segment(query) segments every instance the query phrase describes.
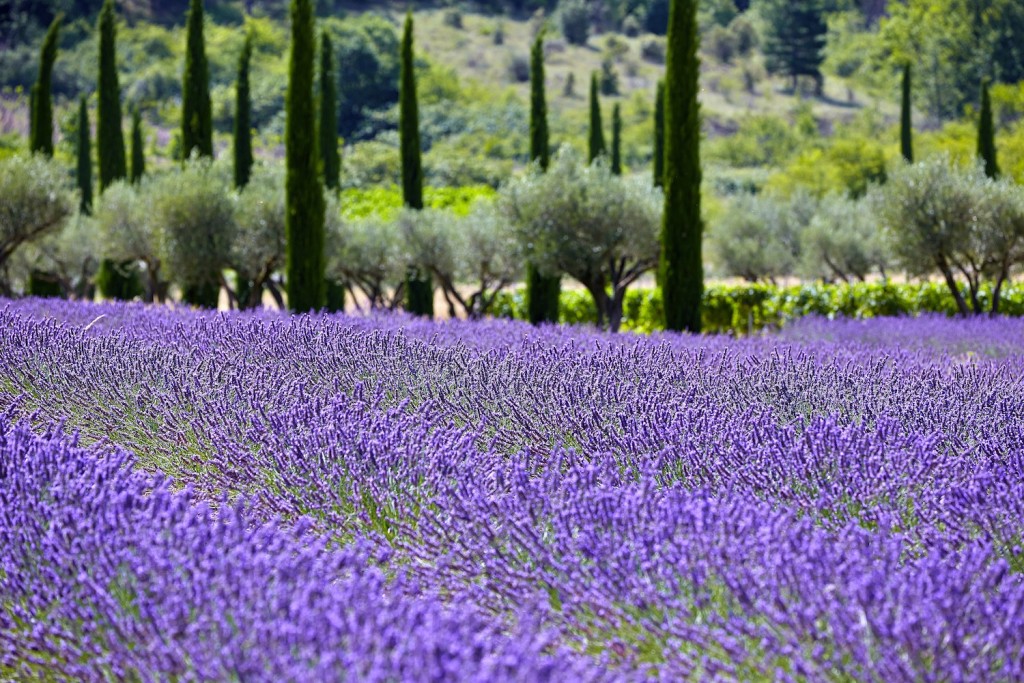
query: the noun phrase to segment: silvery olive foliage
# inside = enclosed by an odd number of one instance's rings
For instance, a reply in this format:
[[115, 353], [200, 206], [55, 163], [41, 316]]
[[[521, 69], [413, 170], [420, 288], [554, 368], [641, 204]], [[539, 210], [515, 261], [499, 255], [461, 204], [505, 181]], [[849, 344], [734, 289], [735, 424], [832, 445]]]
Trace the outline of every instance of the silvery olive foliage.
[[102, 253], [102, 242], [96, 221], [91, 217], [76, 212], [67, 220], [59, 231], [47, 233], [41, 237], [25, 244], [14, 253], [9, 261], [9, 272], [13, 280], [26, 284], [32, 272], [43, 273], [58, 284], [64, 297], [83, 298], [88, 296], [91, 281], [100, 263], [96, 255]]
[[574, 150], [564, 146], [555, 156], [550, 167], [543, 173], [537, 168], [507, 184], [500, 193], [499, 209], [517, 238], [524, 255], [542, 271], [566, 274], [580, 282], [593, 297], [598, 313], [598, 324], [617, 331], [621, 321], [623, 300], [628, 286], [657, 265], [663, 200], [660, 190], [651, 186], [647, 178], [625, 178], [614, 175], [601, 159], [588, 166]]
[[352, 295], [351, 299], [357, 307], [372, 310], [393, 310], [398, 307], [402, 300], [405, 265], [400, 233], [396, 221], [376, 217], [353, 220], [342, 220], [338, 211], [332, 208], [333, 198], [329, 198], [326, 216], [326, 273], [328, 278], [343, 281]]
[[[65, 168], [60, 164], [41, 155], [24, 156], [16, 155], [0, 160], [0, 269], [4, 269], [5, 264], [17, 248], [23, 244], [46, 234], [58, 231], [73, 213], [76, 202], [70, 187], [70, 179]], [[9, 291], [9, 283], [2, 282], [0, 288]]]
[[750, 281], [766, 280], [774, 283], [777, 279], [794, 274], [801, 257], [802, 235], [818, 211], [818, 200], [808, 192], [800, 190], [788, 198], [765, 195], [742, 194], [732, 198], [722, 215], [710, 228], [708, 238], [709, 250], [723, 274], [741, 277]]
[[283, 169], [279, 164], [269, 165], [261, 164], [254, 167], [249, 182], [237, 195], [234, 238], [230, 246], [229, 263], [238, 275], [239, 281], [245, 280], [245, 291], [235, 292], [240, 309], [253, 308], [260, 304], [264, 287], [276, 288], [271, 277], [284, 265], [285, 253], [285, 202]]
[[463, 302], [469, 317], [478, 318], [489, 312], [498, 293], [523, 277], [523, 260], [520, 247], [507, 221], [493, 203], [479, 204], [468, 216], [457, 221], [455, 227], [457, 270], [459, 281], [471, 287], [469, 294]]
[[151, 209], [161, 231], [164, 261], [171, 277], [181, 288], [223, 283], [222, 270], [229, 266], [236, 232], [235, 213], [235, 196], [228, 187], [228, 179], [223, 171], [204, 159], [187, 162], [182, 170], [161, 175], [154, 179], [149, 189], [152, 193]]
[[139, 184], [131, 184], [126, 181], [117, 181], [107, 188], [95, 205], [94, 218], [102, 247], [98, 252], [101, 257], [119, 261], [138, 261], [143, 264], [146, 278], [146, 299], [150, 301], [165, 299], [167, 284], [162, 280], [163, 250], [163, 224], [155, 218], [153, 206], [157, 191], [163, 186], [149, 177], [144, 177]]
[[879, 272], [884, 275], [888, 266], [888, 249], [882, 240], [871, 202], [851, 198], [847, 195], [831, 194], [823, 198], [813, 217], [800, 236], [801, 254], [801, 272], [807, 277], [829, 281], [841, 280], [847, 283], [856, 280], [863, 281], [872, 273]]
[[[946, 156], [940, 155], [919, 163], [904, 166], [893, 173], [887, 184], [875, 190], [873, 197], [888, 245], [899, 262], [909, 273], [923, 276], [938, 271], [947, 283], [962, 315], [987, 311], [998, 312], [999, 294], [1013, 267], [1024, 261], [1024, 190], [1007, 180], [994, 180], [987, 177], [979, 166], [959, 167]], [[987, 304], [981, 297], [981, 284], [987, 281], [994, 281], [993, 296]], [[967, 281], [966, 297], [957, 284], [959, 278]]]
[[449, 317], [481, 318], [489, 311], [498, 293], [514, 283], [521, 274], [521, 255], [515, 236], [491, 203], [481, 203], [468, 216], [460, 216], [445, 210], [402, 211], [396, 220], [407, 264], [430, 270], [446, 301]]

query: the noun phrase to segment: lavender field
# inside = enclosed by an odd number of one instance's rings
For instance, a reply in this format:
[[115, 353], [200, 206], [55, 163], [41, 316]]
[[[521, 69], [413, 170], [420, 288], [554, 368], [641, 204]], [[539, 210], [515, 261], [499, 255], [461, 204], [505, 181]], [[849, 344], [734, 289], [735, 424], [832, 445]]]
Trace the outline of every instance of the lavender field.
[[0, 680], [321, 681], [472, 680], [1013, 681], [1024, 675], [1024, 320], [804, 320], [774, 337], [745, 338], [613, 335], [500, 321], [430, 323], [406, 317], [294, 317], [27, 300], [0, 304]]

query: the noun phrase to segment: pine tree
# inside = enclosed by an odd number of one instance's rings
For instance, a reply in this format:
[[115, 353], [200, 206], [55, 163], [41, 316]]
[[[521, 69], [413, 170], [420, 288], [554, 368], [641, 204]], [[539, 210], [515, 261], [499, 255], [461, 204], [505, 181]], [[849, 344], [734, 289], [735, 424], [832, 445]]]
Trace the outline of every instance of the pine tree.
[[703, 291], [702, 245], [700, 140], [698, 35], [697, 30], [697, 0], [672, 0], [667, 43], [665, 110], [665, 162], [664, 177], [665, 201], [658, 280], [661, 285], [666, 329], [699, 332], [701, 328], [701, 302]]
[[122, 117], [116, 59], [116, 23], [113, 0], [105, 0], [98, 19], [99, 39], [99, 73], [97, 89], [98, 104], [97, 109], [97, 149], [99, 172], [99, 188], [101, 192], [116, 180], [125, 178], [127, 174], [125, 149], [122, 125]]
[[234, 167], [234, 181], [235, 187], [240, 189], [246, 186], [249, 181], [253, 164], [253, 157], [251, 133], [251, 102], [249, 76], [249, 71], [252, 52], [252, 36], [251, 32], [247, 34], [239, 61], [236, 85], [236, 102], [234, 128], [233, 155]]
[[986, 79], [982, 82], [981, 93], [981, 106], [979, 120], [977, 150], [978, 156], [983, 162], [985, 174], [990, 178], [997, 178], [1000, 174], [995, 143], [993, 116], [989, 90], [989, 83]]
[[320, 117], [319, 121], [320, 149], [323, 168], [323, 179], [325, 187], [337, 192], [340, 182], [340, 159], [338, 151], [338, 127], [337, 88], [333, 65], [332, 45], [326, 31], [322, 36], [322, 43], [320, 73]]
[[[547, 118], [544, 67], [543, 36], [538, 34], [531, 51], [531, 114], [530, 123], [531, 141], [530, 154], [531, 160], [536, 161], [542, 172], [548, 168], [550, 157], [549, 132]], [[560, 290], [560, 276], [542, 274], [531, 261], [526, 263], [526, 304], [528, 320], [533, 324], [558, 321]]]
[[51, 95], [52, 72], [58, 49], [59, 30], [63, 17], [59, 12], [52, 22], [45, 36], [41, 50], [38, 79], [31, 92], [30, 151], [43, 153], [48, 157], [53, 157], [53, 117]]
[[141, 117], [137, 108], [132, 111], [131, 154], [130, 181], [137, 184], [141, 179], [145, 172], [145, 158], [144, 143], [142, 131]]
[[325, 203], [319, 176], [315, 106], [313, 96], [315, 61], [315, 36], [312, 0], [292, 0], [290, 12], [292, 33], [286, 108], [286, 276], [289, 306], [292, 311], [304, 312], [323, 308], [326, 302], [324, 243]]
[[87, 216], [91, 213], [93, 191], [92, 186], [92, 168], [90, 130], [86, 96], [82, 95], [80, 99], [78, 119], [78, 136], [76, 148], [77, 163], [76, 168], [76, 180], [80, 193], [80, 211]]
[[907, 163], [913, 163], [912, 119], [911, 102], [911, 66], [908, 62], [904, 67], [902, 83], [901, 120], [901, 147], [902, 155]]
[[601, 118], [599, 98], [599, 85], [597, 72], [592, 74], [590, 93], [590, 124], [588, 144], [588, 162], [591, 163], [601, 155], [606, 153], [606, 149]]
[[660, 79], [657, 85], [655, 106], [654, 123], [653, 168], [653, 183], [655, 187], [663, 187], [664, 179], [664, 138], [665, 104], [665, 81]]
[[621, 146], [622, 124], [620, 104], [616, 102], [613, 107], [612, 116], [611, 166], [611, 170], [614, 175], [622, 175]]
[[213, 157], [212, 130], [212, 114], [209, 90], [209, 69], [205, 52], [203, 32], [203, 0], [191, 0], [187, 23], [187, 42], [182, 87], [182, 118], [181, 149], [182, 159], [188, 159], [194, 148], [200, 156]]
[[795, 92], [799, 76], [809, 76], [814, 79], [818, 96], [823, 92], [823, 77], [820, 70], [827, 31], [821, 0], [764, 0], [761, 5], [766, 31], [762, 44], [768, 72], [782, 74], [791, 77]]
[[[413, 21], [411, 10], [406, 17], [400, 57], [400, 137], [403, 199], [406, 207], [417, 211], [423, 209], [423, 177], [414, 66], [413, 39]], [[415, 315], [433, 316], [433, 290], [431, 275], [411, 265], [406, 273], [406, 309]]]

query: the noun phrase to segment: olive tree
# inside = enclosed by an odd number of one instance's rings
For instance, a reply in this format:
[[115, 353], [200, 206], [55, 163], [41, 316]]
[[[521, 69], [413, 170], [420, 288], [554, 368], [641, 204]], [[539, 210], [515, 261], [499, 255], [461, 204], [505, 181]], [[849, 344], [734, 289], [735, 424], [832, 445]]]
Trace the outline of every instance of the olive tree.
[[710, 249], [719, 267], [725, 274], [744, 278], [749, 281], [766, 280], [773, 283], [779, 278], [793, 273], [801, 255], [801, 235], [816, 213], [817, 201], [808, 193], [798, 192], [788, 199], [761, 195], [740, 195], [731, 200], [720, 218], [711, 227], [708, 238]]
[[645, 179], [616, 177], [602, 160], [588, 166], [572, 149], [562, 148], [545, 174], [534, 170], [510, 182], [500, 192], [499, 205], [528, 259], [543, 271], [565, 273], [580, 282], [592, 296], [598, 313], [598, 325], [616, 331], [621, 323], [624, 297], [628, 286], [658, 265], [659, 236], [663, 198], [660, 192]]
[[887, 265], [887, 249], [883, 243], [870, 202], [853, 199], [846, 195], [831, 194], [823, 198], [815, 214], [800, 236], [801, 270], [805, 276], [829, 281], [840, 280], [847, 282], [855, 280], [864, 281], [869, 274], [879, 270], [884, 276]]
[[60, 230], [48, 233], [40, 238], [24, 245], [13, 254], [9, 262], [12, 279], [27, 283], [31, 279], [42, 280], [58, 289], [63, 298], [89, 299], [91, 289], [90, 285], [99, 265], [97, 257], [101, 248], [100, 238], [94, 221], [88, 216], [78, 213], [67, 220]]
[[[912, 275], [926, 276], [938, 270], [948, 286], [961, 315], [984, 313], [985, 307], [980, 294], [983, 283], [993, 280], [999, 289], [1009, 276], [1012, 267], [1021, 262], [1024, 236], [1024, 219], [1019, 186], [987, 178], [979, 166], [963, 168], [953, 165], [947, 156], [940, 155], [921, 163], [905, 166], [897, 171], [885, 186], [876, 189], [873, 196], [889, 247], [902, 265]], [[998, 288], [994, 293], [989, 311], [998, 312]], [[960, 289], [957, 277], [963, 278], [968, 285], [967, 297]]]
[[513, 283], [521, 273], [521, 257], [515, 237], [505, 227], [492, 206], [477, 208], [470, 216], [461, 217], [447, 211], [431, 210], [402, 212], [397, 218], [398, 232], [402, 239], [406, 261], [432, 274], [439, 285], [448, 307], [449, 317], [481, 318], [489, 311], [498, 293]]
[[406, 264], [397, 222], [374, 217], [348, 221], [340, 219], [338, 210], [332, 207], [333, 196], [329, 192], [327, 196], [328, 208], [326, 214], [326, 278], [344, 282], [356, 307], [362, 309], [357, 292], [361, 293], [369, 310], [395, 310], [403, 301]]
[[[161, 228], [163, 258], [170, 275], [186, 295], [187, 300], [204, 301], [208, 306], [215, 301], [215, 295], [221, 286], [228, 288], [222, 270], [229, 266], [235, 231], [234, 195], [230, 192], [228, 178], [208, 160], [201, 159], [184, 166], [181, 170], [168, 173], [156, 179], [151, 187], [153, 217]], [[188, 296], [189, 291], [200, 293], [194, 297]]]
[[145, 270], [145, 282], [144, 299], [149, 302], [166, 300], [167, 293], [167, 283], [163, 281], [161, 271], [163, 263], [161, 224], [154, 218], [152, 203], [155, 196], [153, 181], [144, 178], [136, 185], [122, 179], [111, 184], [100, 197], [94, 211], [95, 221], [102, 245], [100, 252], [102, 258], [115, 262], [141, 262]]
[[520, 248], [514, 234], [508, 228], [507, 223], [494, 205], [487, 204], [478, 207], [455, 225], [457, 268], [460, 281], [472, 287], [462, 303], [468, 317], [478, 319], [489, 313], [499, 293], [524, 276], [523, 260]]
[[[77, 202], [69, 189], [69, 177], [65, 169], [59, 164], [42, 155], [24, 156], [16, 155], [0, 160], [0, 268], [4, 268], [8, 260], [19, 246], [53, 232], [58, 231], [72, 213]], [[0, 285], [10, 293], [9, 284]]]
[[[1009, 178], [1003, 177], [985, 181], [979, 204], [981, 219], [977, 224], [978, 230], [973, 237], [974, 249], [983, 254], [981, 269], [985, 277], [993, 282], [990, 313], [998, 313], [1002, 288], [1009, 278], [1014, 267], [1024, 262], [1024, 189]], [[972, 297], [972, 304], [977, 313], [979, 303], [976, 297]]]
[[285, 209], [284, 174], [280, 165], [268, 166], [261, 165], [253, 168], [248, 183], [237, 193], [236, 216], [236, 228], [230, 250], [229, 261], [237, 276], [236, 288], [232, 293], [239, 309], [250, 309], [260, 306], [264, 289], [268, 289], [277, 301], [281, 298], [280, 291], [272, 276], [283, 267], [285, 255]]

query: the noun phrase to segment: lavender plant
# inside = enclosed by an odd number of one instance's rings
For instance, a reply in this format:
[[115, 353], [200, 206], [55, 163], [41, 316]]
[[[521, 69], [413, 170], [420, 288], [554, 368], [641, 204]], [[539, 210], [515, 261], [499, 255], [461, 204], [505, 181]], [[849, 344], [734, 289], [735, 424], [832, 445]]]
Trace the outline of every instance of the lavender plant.
[[493, 320], [435, 322], [399, 315], [290, 317], [269, 311], [223, 314], [125, 304], [94, 305], [30, 299], [4, 304], [0, 322], [0, 542], [9, 552], [0, 557], [0, 677], [274, 680], [1016, 680], [1024, 675], [1024, 322], [1010, 318], [798, 321], [776, 337], [636, 336]]

